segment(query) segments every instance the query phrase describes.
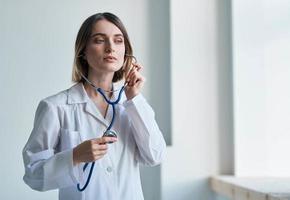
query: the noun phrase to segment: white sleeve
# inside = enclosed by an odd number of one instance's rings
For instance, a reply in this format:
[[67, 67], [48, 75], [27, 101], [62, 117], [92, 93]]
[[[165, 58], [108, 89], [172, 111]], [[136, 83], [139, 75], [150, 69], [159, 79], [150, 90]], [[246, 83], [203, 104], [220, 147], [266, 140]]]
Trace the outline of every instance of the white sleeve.
[[164, 157], [166, 146], [163, 136], [156, 122], [154, 112], [143, 96], [139, 94], [132, 99], [124, 102], [124, 106], [129, 117], [131, 124], [131, 129], [135, 139], [138, 150], [136, 159], [143, 164], [153, 166], [161, 163]]
[[38, 106], [35, 117], [33, 130], [23, 150], [23, 156], [25, 171], [23, 179], [27, 185], [28, 185], [33, 189], [40, 191], [44, 191], [59, 188], [70, 186], [77, 183], [76, 176], [77, 171], [76, 167], [73, 167], [73, 154], [71, 149], [61, 152], [55, 153], [55, 149], [58, 143], [59, 139], [60, 123], [56, 107], [46, 101], [41, 101]]

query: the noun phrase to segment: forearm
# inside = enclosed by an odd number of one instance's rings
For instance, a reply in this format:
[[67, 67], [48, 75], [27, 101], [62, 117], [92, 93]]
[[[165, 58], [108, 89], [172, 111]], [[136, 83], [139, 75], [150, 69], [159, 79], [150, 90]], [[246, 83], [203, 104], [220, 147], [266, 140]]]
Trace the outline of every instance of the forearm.
[[136, 142], [139, 152], [140, 156], [147, 165], [155, 165], [160, 163], [163, 159], [166, 147], [166, 145], [162, 134], [155, 119], [155, 116], [153, 110], [143, 97], [142, 95], [138, 95], [133, 99], [125, 103], [126, 111], [130, 119], [132, 133]]
[[52, 190], [53, 189], [61, 188], [73, 185], [77, 183], [77, 177], [78, 171], [76, 167], [73, 167], [73, 157], [72, 150], [68, 150], [55, 154], [50, 150], [46, 150], [41, 152], [35, 153], [31, 153], [28, 151], [24, 151], [23, 154], [25, 166], [25, 174], [23, 178], [26, 183], [33, 189], [40, 191]]

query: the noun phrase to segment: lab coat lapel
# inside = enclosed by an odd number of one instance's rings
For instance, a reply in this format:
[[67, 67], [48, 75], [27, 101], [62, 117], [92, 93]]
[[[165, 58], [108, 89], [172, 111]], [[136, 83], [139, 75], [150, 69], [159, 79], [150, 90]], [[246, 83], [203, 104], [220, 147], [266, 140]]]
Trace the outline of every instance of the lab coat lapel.
[[101, 114], [97, 107], [96, 106], [93, 102], [88, 96], [84, 88], [82, 83], [77, 83], [68, 90], [68, 104], [82, 103], [86, 104], [84, 106], [85, 113], [86, 112], [91, 115], [101, 123], [105, 126], [108, 127], [109, 125], [108, 123]]
[[101, 114], [99, 110], [97, 108], [95, 104], [90, 100], [86, 103], [85, 107], [85, 111], [91, 115], [107, 127], [110, 125], [108, 123]]

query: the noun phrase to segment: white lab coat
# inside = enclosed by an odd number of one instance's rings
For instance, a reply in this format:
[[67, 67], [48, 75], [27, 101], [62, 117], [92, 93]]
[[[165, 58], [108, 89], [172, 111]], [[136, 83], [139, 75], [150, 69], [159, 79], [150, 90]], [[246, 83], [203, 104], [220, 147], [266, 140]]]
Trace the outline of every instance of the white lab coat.
[[[121, 101], [116, 106], [116, 112], [115, 121], [112, 130], [116, 130], [118, 137], [118, 141], [113, 144], [109, 144], [108, 152], [104, 157], [96, 161], [94, 170], [89, 184], [85, 191], [81, 192], [77, 191], [77, 182], [83, 186], [89, 172], [90, 164], [85, 173], [82, 172], [83, 163], [73, 167], [72, 154], [72, 148], [86, 140], [101, 137], [111, 121], [112, 115], [112, 109], [110, 105], [105, 120], [93, 102], [88, 96], [81, 82], [68, 89], [41, 101], [36, 112], [33, 130], [23, 150], [23, 155], [25, 170], [24, 180], [32, 189], [43, 191], [55, 189], [59, 189], [59, 200], [144, 200], [140, 181], [139, 166], [140, 163], [151, 166], [160, 164], [164, 156], [166, 145], [162, 135], [154, 118], [154, 112], [141, 94], [130, 100], [126, 100], [124, 94]], [[118, 91], [113, 97], [117, 96]]]

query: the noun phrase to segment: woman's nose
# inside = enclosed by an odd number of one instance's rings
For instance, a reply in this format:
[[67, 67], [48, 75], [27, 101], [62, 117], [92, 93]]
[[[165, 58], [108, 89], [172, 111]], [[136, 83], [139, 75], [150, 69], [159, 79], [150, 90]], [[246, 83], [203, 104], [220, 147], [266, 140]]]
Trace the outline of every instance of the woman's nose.
[[108, 53], [114, 52], [115, 51], [111, 48], [106, 48], [105, 52]]
[[105, 48], [106, 53], [114, 52], [115, 50], [114, 51], [114, 46], [112, 42], [110, 41], [108, 41], [106, 45], [106, 50]]

